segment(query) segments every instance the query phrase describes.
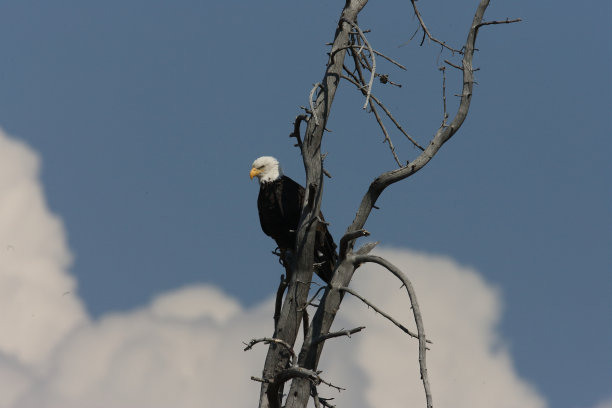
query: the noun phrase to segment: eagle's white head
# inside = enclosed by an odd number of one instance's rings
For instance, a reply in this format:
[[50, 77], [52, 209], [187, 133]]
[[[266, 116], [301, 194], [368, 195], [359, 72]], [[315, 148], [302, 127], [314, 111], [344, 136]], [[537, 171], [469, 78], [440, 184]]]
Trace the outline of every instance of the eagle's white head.
[[260, 183], [265, 182], [270, 182], [275, 180], [282, 176], [283, 174], [280, 166], [278, 160], [273, 157], [269, 156], [263, 156], [258, 158], [253, 162], [251, 171], [250, 172], [250, 178], [253, 179], [253, 177], [258, 177]]

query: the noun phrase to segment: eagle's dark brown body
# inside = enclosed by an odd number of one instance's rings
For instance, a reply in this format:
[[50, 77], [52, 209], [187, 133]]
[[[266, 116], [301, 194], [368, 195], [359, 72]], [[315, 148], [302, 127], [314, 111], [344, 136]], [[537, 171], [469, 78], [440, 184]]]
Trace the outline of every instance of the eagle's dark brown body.
[[[273, 238], [281, 251], [294, 250], [297, 230], [301, 213], [301, 209], [304, 198], [304, 188], [287, 176], [281, 175], [278, 179], [260, 183], [260, 189], [257, 203], [261, 227], [265, 234]], [[326, 283], [330, 282], [337, 258], [334, 241], [325, 224], [319, 223], [315, 238], [315, 271]], [[322, 214], [319, 215], [323, 219]]]

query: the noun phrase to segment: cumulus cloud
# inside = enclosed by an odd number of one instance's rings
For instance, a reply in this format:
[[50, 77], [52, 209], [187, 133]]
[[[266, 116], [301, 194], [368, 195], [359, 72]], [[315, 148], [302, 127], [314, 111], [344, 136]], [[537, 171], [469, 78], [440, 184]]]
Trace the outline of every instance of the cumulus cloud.
[[58, 218], [50, 213], [46, 205], [38, 175], [39, 161], [35, 153], [24, 144], [9, 138], [0, 128], [0, 353], [15, 360], [15, 364], [22, 364], [24, 369], [37, 370], [67, 333], [86, 319], [82, 303], [77, 297], [63, 295], [74, 292], [76, 285], [74, 279], [65, 272], [71, 261], [62, 225]]
[[[439, 407], [545, 407], [545, 402], [531, 386], [519, 377], [513, 366], [511, 356], [497, 330], [502, 308], [500, 292], [490, 285], [474, 270], [461, 266], [449, 259], [405, 250], [384, 249], [376, 252], [402, 269], [411, 280], [416, 291], [428, 338], [434, 341], [427, 355], [428, 369], [435, 405]], [[353, 325], [365, 320], [366, 329], [360, 337], [355, 354], [363, 370], [369, 370], [366, 398], [370, 406], [398, 407], [403, 406], [424, 406], [424, 396], [417, 362], [418, 352], [416, 341], [402, 334], [388, 322], [353, 299], [344, 312]], [[403, 322], [415, 332], [409, 300], [405, 292], [399, 289], [399, 281], [379, 266], [367, 265], [358, 270], [354, 285], [358, 292]]]
[[[271, 334], [273, 298], [249, 309], [212, 286], [192, 286], [164, 293], [138, 310], [109, 314], [96, 321], [87, 316], [77, 294], [75, 280], [66, 272], [71, 260], [62, 223], [46, 207], [38, 175], [39, 161], [32, 149], [0, 132], [0, 371], [0, 407], [13, 408], [130, 407], [252, 407], [260, 386], [249, 378], [260, 375], [267, 347], [260, 345], [245, 353], [241, 342]], [[512, 364], [512, 358], [497, 329], [503, 308], [500, 293], [476, 272], [445, 258], [395, 248], [377, 251], [405, 271], [417, 290], [428, 336], [433, 342], [427, 360], [436, 407], [510, 407], [541, 408], [547, 404], [534, 388], [519, 377]], [[348, 389], [342, 393], [322, 387], [322, 395], [335, 397], [337, 406], [368, 407], [423, 406], [424, 397], [419, 377], [416, 342], [359, 302], [347, 296], [334, 327], [338, 329], [366, 325], [366, 330], [351, 337], [331, 340], [325, 348], [321, 368], [325, 379]], [[388, 312], [413, 328], [409, 301], [396, 280], [377, 266], [368, 265], [358, 270], [353, 288]]]

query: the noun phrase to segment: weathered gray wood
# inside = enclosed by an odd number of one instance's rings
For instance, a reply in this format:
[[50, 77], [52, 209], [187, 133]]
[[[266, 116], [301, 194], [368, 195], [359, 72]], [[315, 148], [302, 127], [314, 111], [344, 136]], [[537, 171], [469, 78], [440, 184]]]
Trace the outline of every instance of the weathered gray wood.
[[[309, 287], [313, 272], [312, 268], [314, 257], [314, 241], [317, 218], [320, 208], [323, 188], [322, 161], [320, 149], [322, 137], [341, 74], [351, 26], [346, 20], [354, 21], [368, 0], [347, 0], [339, 22], [322, 85], [313, 104], [313, 111], [309, 120], [301, 146], [306, 175], [305, 199], [299, 228], [298, 228], [294, 261], [290, 267], [292, 271], [286, 297], [282, 307], [274, 337], [294, 346], [303, 312], [301, 307], [306, 304]], [[263, 379], [272, 379], [287, 366], [290, 356], [284, 348], [271, 343], [266, 359], [263, 372]], [[261, 387], [259, 407], [263, 408], [279, 406], [282, 387], [278, 387], [278, 394], [275, 386], [272, 393], [268, 392], [271, 385], [264, 382]]]
[[[489, 4], [489, 0], [481, 0], [477, 9], [464, 46], [462, 65], [463, 75], [463, 86], [459, 108], [449, 126], [439, 128], [425, 150], [412, 162], [403, 167], [383, 173], [376, 178], [370, 185], [368, 190], [363, 197], [353, 222], [345, 234], [350, 234], [363, 228], [375, 203], [384, 190], [392, 184], [407, 178], [421, 170], [436, 155], [439, 150], [459, 129], [467, 116], [470, 106], [474, 81], [472, 63], [476, 38], [485, 11]], [[348, 246], [352, 250], [354, 240]]]
[[[318, 406], [318, 393], [312, 389], [321, 381], [317, 369], [325, 341], [339, 336], [345, 332], [330, 333], [331, 326], [338, 312], [344, 296], [356, 270], [362, 263], [371, 262], [379, 264], [402, 281], [408, 293], [418, 333], [412, 333], [388, 315], [390, 320], [419, 341], [419, 365], [428, 408], [433, 406], [426, 365], [426, 339], [423, 322], [415, 292], [406, 275], [385, 259], [368, 254], [377, 243], [367, 244], [353, 253], [355, 239], [369, 234], [363, 228], [378, 198], [388, 186], [411, 176], [426, 166], [439, 150], [461, 127], [469, 110], [474, 82], [472, 64], [478, 30], [483, 25], [502, 23], [498, 22], [483, 23], [482, 19], [490, 0], [480, 0], [462, 50], [463, 85], [459, 107], [450, 124], [441, 126], [417, 158], [398, 169], [382, 173], [371, 184], [362, 199], [355, 218], [340, 241], [340, 254], [335, 273], [325, 290], [310, 324], [304, 310], [308, 304], [308, 293], [313, 272], [314, 252], [314, 241], [317, 224], [322, 221], [318, 218], [323, 190], [323, 171], [321, 151], [321, 142], [334, 97], [341, 78], [346, 50], [351, 49], [350, 34], [352, 28], [365, 37], [357, 22], [357, 16], [368, 0], [346, 0], [336, 31], [323, 81], [315, 85], [310, 95], [310, 116], [301, 115], [296, 118], [293, 134], [301, 151], [306, 174], [305, 198], [296, 240], [296, 248], [286, 266], [289, 279], [287, 293], [276, 321], [274, 339], [270, 344], [263, 372], [259, 406], [265, 408], [280, 408], [284, 383], [291, 381], [285, 408], [305, 408], [312, 393]], [[299, 327], [304, 320], [305, 337], [296, 362], [293, 350]], [[430, 34], [412, 0], [414, 8], [423, 30], [435, 42], [441, 43]], [[362, 78], [360, 90], [366, 94], [366, 104], [371, 95], [371, 80], [368, 89]], [[300, 139], [299, 124], [307, 120], [304, 138]], [[375, 52], [369, 45], [371, 55]]]

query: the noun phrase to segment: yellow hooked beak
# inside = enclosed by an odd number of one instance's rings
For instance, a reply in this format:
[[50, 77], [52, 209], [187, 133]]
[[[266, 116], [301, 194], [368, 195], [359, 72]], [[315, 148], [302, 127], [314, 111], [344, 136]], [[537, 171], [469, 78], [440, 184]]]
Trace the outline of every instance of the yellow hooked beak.
[[258, 169], [257, 169], [253, 167], [250, 172], [250, 178], [251, 180], [256, 176], [262, 172], [262, 170]]

